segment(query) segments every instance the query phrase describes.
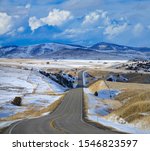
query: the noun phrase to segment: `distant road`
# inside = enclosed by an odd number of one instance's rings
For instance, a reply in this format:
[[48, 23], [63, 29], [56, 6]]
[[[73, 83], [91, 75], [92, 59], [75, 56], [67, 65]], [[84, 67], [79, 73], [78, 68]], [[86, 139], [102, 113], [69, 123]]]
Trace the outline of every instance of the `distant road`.
[[22, 120], [22, 121], [12, 124], [5, 132], [5, 133], [22, 134], [61, 134], [65, 133], [78, 134], [108, 134], [115, 133], [108, 129], [103, 127], [102, 129], [98, 128], [83, 121], [82, 117], [83, 89], [83, 85], [82, 72], [79, 73], [79, 78], [78, 87], [77, 89], [73, 89], [68, 92], [64, 98], [63, 102], [59, 105], [55, 111], [48, 115], [39, 118]]

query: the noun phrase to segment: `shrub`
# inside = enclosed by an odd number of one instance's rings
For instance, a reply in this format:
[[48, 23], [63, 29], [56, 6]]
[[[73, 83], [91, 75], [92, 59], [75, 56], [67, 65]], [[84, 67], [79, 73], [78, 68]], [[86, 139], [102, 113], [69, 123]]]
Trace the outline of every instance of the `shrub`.
[[98, 96], [98, 92], [97, 91], [93, 94], [96, 96]]
[[13, 101], [11, 102], [12, 104], [17, 106], [21, 106], [22, 98], [20, 97], [15, 97]]

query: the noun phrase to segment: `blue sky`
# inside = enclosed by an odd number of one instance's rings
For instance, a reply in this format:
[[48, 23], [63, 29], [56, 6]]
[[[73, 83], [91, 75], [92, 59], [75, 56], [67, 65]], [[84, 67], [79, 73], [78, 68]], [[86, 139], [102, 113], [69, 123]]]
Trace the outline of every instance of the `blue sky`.
[[107, 42], [127, 45], [132, 46], [142, 46], [150, 47], [150, 0], [19, 0], [0, 0], [0, 46], [7, 45], [30, 45], [39, 43], [43, 43], [54, 42], [75, 44], [88, 45], [88, 46], [103, 41]]

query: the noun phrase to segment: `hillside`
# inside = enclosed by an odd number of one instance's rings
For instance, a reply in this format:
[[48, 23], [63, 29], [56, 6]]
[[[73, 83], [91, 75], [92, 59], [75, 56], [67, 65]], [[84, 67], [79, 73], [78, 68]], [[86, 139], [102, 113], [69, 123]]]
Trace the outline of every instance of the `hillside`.
[[138, 48], [125, 46], [101, 42], [94, 45], [90, 47], [86, 47], [78, 45], [61, 44], [57, 43], [53, 43], [39, 44], [28, 46], [10, 46], [0, 47], [0, 57], [3, 58], [39, 58], [58, 59], [95, 59], [102, 60], [100, 59], [111, 60], [115, 60], [120, 59], [118, 60], [131, 59], [140, 58], [149, 59], [150, 57], [150, 48]]

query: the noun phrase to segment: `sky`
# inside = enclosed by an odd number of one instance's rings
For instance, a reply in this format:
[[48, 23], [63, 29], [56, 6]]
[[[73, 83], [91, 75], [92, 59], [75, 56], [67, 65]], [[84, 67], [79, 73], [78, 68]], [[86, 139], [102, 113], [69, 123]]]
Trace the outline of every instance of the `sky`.
[[0, 0], [0, 46], [13, 45], [30, 45], [42, 43], [56, 42], [58, 43], [77, 44], [86, 46], [90, 46], [96, 43], [102, 42], [106, 42], [139, 47], [150, 47], [150, 0], [19, 0]]

